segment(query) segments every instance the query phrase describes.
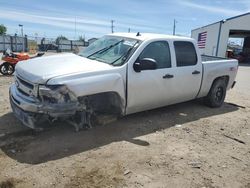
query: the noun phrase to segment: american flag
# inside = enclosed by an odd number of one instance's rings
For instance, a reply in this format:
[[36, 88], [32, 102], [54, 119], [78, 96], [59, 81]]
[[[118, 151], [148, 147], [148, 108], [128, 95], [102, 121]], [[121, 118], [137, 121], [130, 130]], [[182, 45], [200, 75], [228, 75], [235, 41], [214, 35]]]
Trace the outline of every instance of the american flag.
[[198, 34], [198, 47], [201, 48], [205, 48], [207, 36], [207, 31], [203, 32]]

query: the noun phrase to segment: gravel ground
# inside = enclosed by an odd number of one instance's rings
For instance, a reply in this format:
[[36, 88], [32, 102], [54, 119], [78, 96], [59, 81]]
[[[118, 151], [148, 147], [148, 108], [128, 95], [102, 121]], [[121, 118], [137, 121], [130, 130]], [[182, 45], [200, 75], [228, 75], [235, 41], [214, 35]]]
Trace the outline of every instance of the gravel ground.
[[240, 66], [236, 87], [228, 93], [225, 104], [220, 109], [212, 109], [203, 105], [201, 101], [193, 101], [135, 114], [120, 119], [107, 125], [95, 127], [89, 130], [76, 133], [70, 125], [58, 122], [45, 131], [36, 133], [21, 125], [11, 112], [8, 96], [8, 87], [13, 81], [13, 77], [0, 77], [0, 187], [82, 187], [163, 187], [227, 187], [250, 187], [250, 84], [248, 78], [250, 74], [250, 66]]

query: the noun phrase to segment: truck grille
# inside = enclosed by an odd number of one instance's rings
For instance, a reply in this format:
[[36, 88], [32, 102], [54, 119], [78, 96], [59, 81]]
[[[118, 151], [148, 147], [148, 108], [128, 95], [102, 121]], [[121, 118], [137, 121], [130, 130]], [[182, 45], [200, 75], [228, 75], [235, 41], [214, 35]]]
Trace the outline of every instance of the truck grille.
[[36, 96], [37, 92], [36, 90], [35, 92], [35, 85], [21, 78], [19, 77], [21, 76], [16, 75], [15, 79], [15, 83], [18, 90], [20, 94], [24, 95], [26, 97], [32, 97]]
[[34, 85], [31, 84], [24, 80], [19, 77], [17, 77], [18, 81], [23, 85], [29, 88], [30, 89], [34, 89]]
[[24, 91], [19, 88], [16, 89], [22, 94], [28, 97], [31, 96], [29, 94], [24, 92]]

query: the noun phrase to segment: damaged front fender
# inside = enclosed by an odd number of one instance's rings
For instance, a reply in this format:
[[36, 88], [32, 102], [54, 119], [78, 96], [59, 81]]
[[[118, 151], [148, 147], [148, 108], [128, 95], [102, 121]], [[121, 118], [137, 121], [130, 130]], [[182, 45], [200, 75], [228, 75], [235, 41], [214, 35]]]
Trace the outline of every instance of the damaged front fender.
[[68, 86], [62, 85], [43, 85], [39, 86], [39, 98], [42, 104], [39, 109], [39, 112], [41, 112], [51, 115], [49, 116], [55, 117], [65, 115], [67, 116], [75, 114], [79, 109], [83, 109], [83, 106], [79, 103], [77, 98], [73, 92], [66, 87]]
[[18, 90], [14, 84], [11, 90], [10, 94], [13, 103], [12, 107], [15, 114], [16, 107], [19, 108], [23, 111], [18, 117], [24, 124], [32, 128], [39, 124], [39, 119], [46, 119], [52, 121], [59, 119], [65, 120], [75, 126], [76, 130], [78, 130], [84, 127], [91, 127], [92, 120], [101, 115], [112, 115], [118, 117], [125, 114], [125, 85], [121, 75], [113, 73], [113, 74], [96, 75], [88, 77], [75, 77], [71, 79], [65, 79], [65, 81], [55, 79], [50, 80], [46, 85], [39, 85], [36, 100], [33, 102], [26, 101], [24, 96]]
[[97, 94], [110, 92], [117, 93], [117, 94], [121, 100], [122, 107], [121, 105], [121, 108], [124, 115], [125, 111], [125, 105], [126, 101], [125, 96], [125, 89], [126, 91], [125, 81], [119, 73], [105, 73], [107, 74], [91, 75], [92, 76], [88, 75], [89, 76], [83, 75], [70, 75], [67, 77], [59, 77], [49, 80], [47, 84], [53, 85], [58, 84], [62, 84], [66, 85], [69, 90], [74, 92], [75, 96], [79, 98], [86, 96], [91, 96]]

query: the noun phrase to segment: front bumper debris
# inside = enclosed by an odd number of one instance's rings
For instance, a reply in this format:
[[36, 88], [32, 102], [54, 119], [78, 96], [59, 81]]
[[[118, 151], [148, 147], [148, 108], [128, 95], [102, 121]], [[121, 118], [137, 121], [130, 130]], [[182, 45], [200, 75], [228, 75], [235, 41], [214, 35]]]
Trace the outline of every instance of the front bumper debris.
[[75, 114], [78, 109], [79, 111], [79, 106], [77, 102], [58, 104], [43, 104], [39, 101], [30, 97], [25, 96], [21, 93], [18, 90], [15, 84], [13, 84], [10, 88], [9, 94], [10, 98], [10, 102], [12, 110], [15, 115], [24, 125], [33, 129], [35, 129], [37, 124], [42, 119], [48, 119], [48, 117], [55, 118], [53, 119], [71, 117]]
[[10, 98], [10, 102], [12, 110], [17, 119], [19, 119], [22, 123], [23, 124], [28, 127], [33, 129], [37, 128], [35, 126], [35, 122], [36, 122], [34, 118], [31, 114], [32, 113], [26, 112], [20, 108], [13, 102], [13, 98]]

